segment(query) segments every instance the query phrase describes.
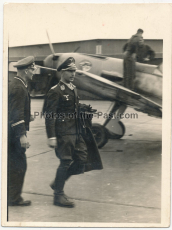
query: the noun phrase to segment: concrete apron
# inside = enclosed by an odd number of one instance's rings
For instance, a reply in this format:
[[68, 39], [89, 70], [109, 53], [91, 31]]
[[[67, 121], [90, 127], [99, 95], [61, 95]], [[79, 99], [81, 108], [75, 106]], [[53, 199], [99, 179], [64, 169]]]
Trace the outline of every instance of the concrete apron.
[[[71, 177], [65, 186], [65, 193], [74, 199], [76, 207], [72, 209], [64, 208], [53, 205], [53, 192], [49, 186], [49, 184], [54, 178], [59, 162], [55, 155], [54, 150], [47, 146], [47, 140], [44, 123], [43, 119], [37, 117], [35, 121], [31, 123], [31, 128], [28, 137], [31, 146], [27, 151], [27, 160], [28, 166], [23, 191], [23, 198], [32, 200], [32, 205], [28, 207], [9, 207], [8, 216], [9, 214], [9, 221], [34, 222], [95, 222], [106, 223], [110, 222], [115, 223], [160, 223], [161, 219], [161, 120], [150, 117], [139, 113], [140, 117], [137, 121], [125, 120], [123, 121], [126, 126], [126, 135], [120, 140], [110, 140], [100, 151], [104, 168], [103, 170], [92, 171], [84, 174]], [[36, 100], [32, 102], [32, 111], [36, 108], [41, 109], [41, 105], [42, 101]], [[98, 106], [103, 103], [98, 102], [93, 104]], [[128, 109], [129, 112], [134, 110]]]

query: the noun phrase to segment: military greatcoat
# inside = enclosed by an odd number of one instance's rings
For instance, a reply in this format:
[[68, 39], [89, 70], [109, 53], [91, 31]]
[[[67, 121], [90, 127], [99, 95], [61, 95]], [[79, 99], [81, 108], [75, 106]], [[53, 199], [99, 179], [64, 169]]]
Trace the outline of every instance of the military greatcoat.
[[[81, 135], [85, 143], [87, 150], [88, 155], [87, 156], [87, 160], [85, 164], [85, 171], [88, 171], [96, 169], [101, 169], [103, 168], [101, 160], [97, 146], [94, 138], [90, 128], [86, 124], [91, 122], [84, 121], [83, 117], [81, 118], [79, 114], [79, 110], [80, 106], [79, 101], [79, 97], [77, 93], [76, 87], [72, 84], [73, 89], [71, 89], [61, 81], [58, 84], [50, 89], [46, 97], [43, 110], [45, 117], [46, 129], [48, 138], [57, 137], [58, 146], [65, 142], [65, 140], [73, 136], [79, 139]], [[66, 148], [65, 154], [68, 155], [69, 148]]]

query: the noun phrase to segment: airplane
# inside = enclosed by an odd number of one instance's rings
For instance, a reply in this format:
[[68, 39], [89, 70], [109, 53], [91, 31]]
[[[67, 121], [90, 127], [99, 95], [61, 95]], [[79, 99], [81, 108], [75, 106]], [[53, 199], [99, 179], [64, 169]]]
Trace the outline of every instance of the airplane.
[[132, 91], [122, 86], [123, 76], [123, 60], [121, 59], [99, 55], [76, 53], [77, 52], [69, 53], [55, 53], [52, 45], [49, 39], [50, 48], [52, 53], [44, 59], [44, 67], [37, 65], [37, 67], [43, 69], [43, 73], [45, 70], [49, 80], [46, 82], [47, 86], [47, 91], [52, 87], [52, 78], [56, 79], [56, 84], [60, 79], [60, 75], [56, 68], [68, 57], [74, 57], [77, 69], [75, 79], [73, 83], [77, 88], [83, 92], [89, 92], [89, 95], [103, 100], [112, 101], [111, 105], [109, 109], [109, 114], [114, 115], [107, 118], [102, 125], [93, 123], [92, 130], [99, 148], [103, 147], [108, 141], [108, 139], [119, 139], [123, 137], [125, 133], [125, 127], [121, 120], [121, 114], [123, 114], [128, 106], [133, 108], [137, 111], [142, 112], [154, 117], [161, 118], [162, 116], [162, 64], [158, 66], [154, 65], [140, 63], [136, 63], [135, 91]]

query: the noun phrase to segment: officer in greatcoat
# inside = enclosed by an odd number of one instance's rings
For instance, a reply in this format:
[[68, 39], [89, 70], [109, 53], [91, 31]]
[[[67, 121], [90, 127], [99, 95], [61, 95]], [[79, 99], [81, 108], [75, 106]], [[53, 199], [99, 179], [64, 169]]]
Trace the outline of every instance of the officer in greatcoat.
[[132, 90], [134, 90], [134, 86], [135, 72], [135, 66], [136, 54], [138, 53], [138, 49], [139, 45], [143, 43], [143, 36], [142, 38], [143, 31], [142, 29], [138, 29], [136, 34], [132, 36], [129, 40], [127, 44], [126, 52], [124, 54], [123, 69], [124, 83], [124, 87], [128, 88]]
[[[64, 192], [65, 181], [72, 175], [83, 173], [86, 171], [103, 168], [101, 160], [97, 146], [91, 131], [91, 123], [89, 119], [85, 120], [84, 116], [81, 116], [83, 106], [79, 104], [79, 99], [76, 88], [72, 83], [74, 81], [76, 68], [75, 61], [73, 57], [66, 58], [68, 59], [63, 60], [57, 70], [61, 72], [61, 78], [60, 83], [50, 89], [46, 97], [44, 105], [46, 128], [48, 139], [48, 145], [51, 147], [55, 147], [55, 151], [56, 155], [60, 160], [60, 164], [57, 170], [56, 176], [54, 181], [51, 185], [51, 187], [54, 191], [54, 205], [57, 205], [67, 207], [74, 207], [74, 203], [70, 200]], [[90, 106], [86, 106], [89, 110]]]
[[26, 157], [25, 153], [27, 148], [29, 148], [30, 145], [27, 140], [27, 131], [29, 131], [29, 123], [31, 118], [30, 109], [30, 97], [27, 86], [29, 80], [31, 80], [35, 70], [34, 56], [29, 56], [19, 61], [13, 66], [17, 68], [17, 75], [14, 79], [9, 85], [8, 96], [8, 205], [13, 206], [27, 206], [31, 204], [31, 201], [24, 201], [21, 196], [23, 184], [27, 166]]

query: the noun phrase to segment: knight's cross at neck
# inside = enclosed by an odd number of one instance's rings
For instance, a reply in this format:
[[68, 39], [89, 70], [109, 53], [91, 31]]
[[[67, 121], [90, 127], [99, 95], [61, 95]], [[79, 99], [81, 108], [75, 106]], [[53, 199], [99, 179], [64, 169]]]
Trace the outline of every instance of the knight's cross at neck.
[[[70, 82], [71, 83], [66, 83], [62, 81], [61, 82], [66, 85], [69, 89], [74, 90], [75, 86]], [[65, 90], [65, 86], [63, 84], [61, 87], [61, 90]]]

